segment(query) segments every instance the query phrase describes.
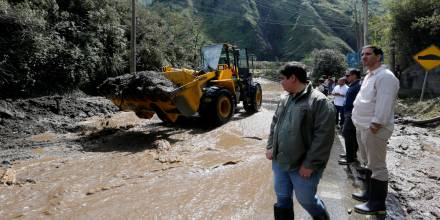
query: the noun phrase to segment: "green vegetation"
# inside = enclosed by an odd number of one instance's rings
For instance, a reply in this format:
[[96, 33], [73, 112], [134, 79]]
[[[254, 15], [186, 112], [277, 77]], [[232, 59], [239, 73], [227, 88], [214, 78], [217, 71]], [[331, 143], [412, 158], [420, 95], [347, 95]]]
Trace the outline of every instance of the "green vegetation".
[[323, 75], [329, 76], [333, 76], [337, 78], [343, 76], [347, 67], [347, 64], [345, 60], [345, 56], [339, 52], [335, 50], [331, 49], [324, 49], [322, 50], [314, 50], [311, 55], [312, 63], [312, 79], [314, 80], [318, 79]]
[[396, 54], [397, 56], [396, 63], [400, 64], [403, 69], [414, 63], [412, 56], [418, 52], [433, 44], [440, 44], [439, 38], [440, 34], [440, 2], [433, 0], [426, 0], [414, 1], [408, 0], [394, 1], [388, 0], [381, 6], [389, 9], [380, 14], [373, 15], [369, 23], [371, 34], [371, 43], [382, 46], [388, 55], [393, 43], [396, 47]]
[[[308, 1], [296, 0], [287, 1], [281, 0], [194, 0], [188, 1], [174, 0], [148, 1], [137, 6], [137, 70], [158, 70], [165, 65], [194, 68], [200, 65], [199, 48], [208, 43], [228, 42], [248, 49], [257, 56], [257, 60], [271, 60], [277, 62], [278, 67], [263, 67], [272, 73], [284, 62], [301, 59], [306, 65], [313, 66], [313, 74], [318, 77], [328, 71], [334, 74], [342, 74], [343, 54], [353, 51], [356, 46], [355, 34], [353, 28], [352, 0], [312, 0]], [[124, 74], [128, 72], [129, 43], [131, 22], [130, 1], [120, 0], [0, 0], [0, 98], [11, 97], [35, 96], [54, 93], [61, 93], [79, 88], [92, 94], [96, 93], [96, 86], [108, 77]], [[370, 26], [370, 42], [382, 46], [388, 55], [391, 41], [396, 43], [398, 57], [397, 62], [404, 68], [412, 62], [412, 55], [431, 44], [438, 44], [440, 33], [440, 1], [428, 0], [413, 1], [409, 0], [396, 1], [386, 0], [386, 4], [379, 4], [379, 0], [371, 0], [370, 11], [378, 10], [378, 13], [371, 13]], [[322, 59], [338, 59], [338, 67], [330, 68]], [[321, 57], [326, 48], [331, 50], [331, 57]]]
[[[108, 77], [122, 74], [128, 72], [128, 59], [130, 32], [130, 8], [129, 2], [120, 0], [77, 0], [73, 1], [57, 0], [32, 0], [10, 1], [0, 0], [0, 70], [0, 97], [13, 97], [34, 96], [53, 93], [60, 93], [79, 88], [92, 93], [96, 93], [96, 86]], [[198, 58], [196, 44], [201, 44], [203, 37], [199, 35], [198, 26], [195, 20], [188, 16], [167, 10], [150, 10], [140, 7], [138, 13], [138, 28], [137, 32], [138, 52], [137, 65], [139, 70], [156, 70], [165, 65], [184, 66], [195, 63]]]
[[[248, 48], [256, 54], [259, 60], [278, 60], [282, 61], [301, 60], [315, 49], [322, 49], [329, 48], [336, 49], [344, 53], [351, 52], [356, 45], [355, 35], [353, 31], [353, 25], [350, 5], [352, 4], [352, 0], [327, 0], [311, 1], [293, 0], [289, 1], [279, 0], [226, 0], [222, 1], [214, 0], [194, 0], [190, 1], [172, 0], [165, 0], [161, 1], [155, 1], [168, 6], [176, 11], [184, 11], [191, 14], [202, 21], [202, 31], [211, 42], [227, 42]], [[159, 3], [155, 3], [150, 7], [154, 7]]]
[[417, 1], [403, 0], [401, 1], [395, 2], [390, 6], [391, 10], [392, 22], [393, 39], [396, 43], [399, 56], [399, 63], [408, 64], [412, 63], [413, 61], [411, 57], [416, 53], [424, 49], [432, 44], [437, 44], [438, 47], [440, 43], [439, 35], [440, 37], [440, 2], [433, 0], [421, 0]]
[[254, 73], [254, 76], [258, 77], [262, 77], [274, 80], [276, 81], [279, 80], [279, 69], [287, 62], [281, 62], [261, 61], [254, 61], [254, 64], [252, 72]]

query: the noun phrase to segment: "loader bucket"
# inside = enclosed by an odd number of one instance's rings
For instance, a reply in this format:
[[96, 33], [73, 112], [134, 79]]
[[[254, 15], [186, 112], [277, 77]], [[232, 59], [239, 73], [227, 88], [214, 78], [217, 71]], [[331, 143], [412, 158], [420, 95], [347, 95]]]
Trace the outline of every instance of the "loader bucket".
[[197, 76], [196, 72], [192, 70], [182, 69], [167, 69], [164, 73], [167, 78], [175, 84], [181, 86], [172, 92], [171, 98], [173, 103], [182, 115], [186, 116], [190, 116], [195, 114], [199, 109], [200, 103], [200, 99], [203, 94], [202, 90], [205, 85], [207, 81], [215, 77], [215, 72], [210, 72], [202, 74]]

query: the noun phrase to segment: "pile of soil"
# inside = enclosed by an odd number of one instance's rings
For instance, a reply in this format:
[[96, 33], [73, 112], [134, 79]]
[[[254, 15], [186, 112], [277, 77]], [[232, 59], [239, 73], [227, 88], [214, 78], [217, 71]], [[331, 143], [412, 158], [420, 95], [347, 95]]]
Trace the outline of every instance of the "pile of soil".
[[421, 127], [427, 127], [440, 129], [440, 97], [436, 98], [427, 100], [421, 102], [417, 100], [413, 99], [399, 100], [395, 110], [396, 114], [399, 118], [398, 121], [404, 124], [410, 124]]
[[160, 72], [150, 71], [144, 71], [142, 72], [138, 72], [134, 74], [127, 74], [117, 77], [109, 78], [102, 84], [98, 87], [99, 93], [104, 96], [109, 98], [138, 99], [143, 99], [147, 98], [153, 101], [159, 100], [163, 100], [165, 101], [170, 99], [172, 91], [178, 88]]
[[425, 119], [432, 118], [438, 116], [440, 116], [440, 97], [438, 97], [438, 98], [426, 100], [421, 102], [417, 100], [413, 99], [398, 100], [398, 104], [396, 108], [396, 115], [400, 116], [401, 117], [410, 117], [418, 119]]
[[12, 99], [0, 100], [0, 150], [14, 148], [29, 147], [27, 143], [23, 139], [29, 136], [46, 132], [64, 133], [74, 130], [76, 122], [82, 121], [85, 118], [93, 116], [104, 116], [109, 115], [118, 111], [118, 107], [113, 104], [108, 100], [102, 97], [90, 97], [81, 92], [76, 92], [60, 96], [47, 96], [35, 98], [11, 100]]

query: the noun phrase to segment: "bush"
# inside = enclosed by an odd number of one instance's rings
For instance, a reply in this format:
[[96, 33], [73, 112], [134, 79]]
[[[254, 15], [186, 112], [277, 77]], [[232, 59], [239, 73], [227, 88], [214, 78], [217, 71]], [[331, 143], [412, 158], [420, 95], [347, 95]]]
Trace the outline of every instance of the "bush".
[[414, 61], [412, 58], [413, 55], [431, 45], [437, 43], [438, 47], [440, 32], [440, 2], [431, 0], [421, 0], [417, 1], [405, 0], [400, 1], [394, 1], [390, 3], [391, 11], [390, 13], [392, 18], [392, 35], [390, 40], [394, 39], [396, 42], [398, 59], [397, 62], [401, 64], [403, 68], [410, 66]]
[[[131, 21], [130, 3], [126, 1], [112, 0], [32, 0], [10, 1], [0, 0], [0, 80], [0, 98], [34, 96], [61, 93], [80, 88], [91, 94], [96, 94], [96, 86], [100, 84], [107, 78], [123, 74], [128, 72], [129, 45]], [[137, 19], [137, 70], [157, 70], [164, 65], [185, 66], [192, 66], [197, 58], [199, 39], [197, 24], [187, 16], [164, 9], [154, 11], [138, 6]]]
[[345, 56], [341, 53], [335, 50], [331, 49], [324, 49], [320, 50], [316, 50], [312, 51], [311, 57], [312, 61], [312, 74], [311, 78], [318, 79], [323, 75], [332, 76], [337, 76], [335, 77], [341, 76], [344, 74], [347, 67], [347, 64], [345, 60]]

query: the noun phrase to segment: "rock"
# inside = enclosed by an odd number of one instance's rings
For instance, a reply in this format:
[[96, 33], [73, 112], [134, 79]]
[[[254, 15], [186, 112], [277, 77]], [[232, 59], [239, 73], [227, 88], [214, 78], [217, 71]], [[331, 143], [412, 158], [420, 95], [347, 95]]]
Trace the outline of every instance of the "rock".
[[8, 109], [4, 106], [3, 107], [0, 103], [0, 117], [3, 118], [12, 118], [14, 117], [14, 113]]
[[153, 147], [154, 145], [157, 150], [158, 151], [167, 151], [171, 149], [171, 145], [170, 144], [167, 140], [161, 139], [159, 140], [157, 140], [153, 142]]
[[3, 160], [1, 164], [1, 166], [9, 167], [13, 164], [8, 160]]
[[16, 171], [11, 168], [9, 168], [1, 175], [0, 179], [0, 183], [4, 184], [11, 185], [16, 183]]
[[182, 161], [178, 155], [170, 154], [172, 155], [157, 155], [159, 156], [155, 159], [162, 163], [177, 163], [182, 162]]

